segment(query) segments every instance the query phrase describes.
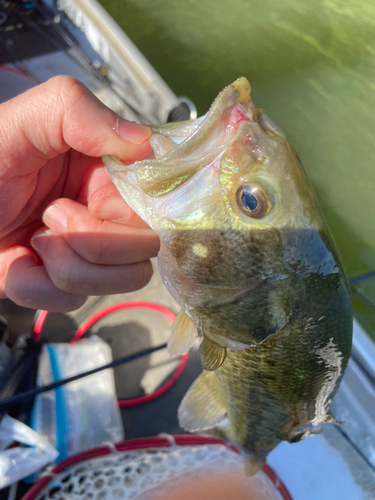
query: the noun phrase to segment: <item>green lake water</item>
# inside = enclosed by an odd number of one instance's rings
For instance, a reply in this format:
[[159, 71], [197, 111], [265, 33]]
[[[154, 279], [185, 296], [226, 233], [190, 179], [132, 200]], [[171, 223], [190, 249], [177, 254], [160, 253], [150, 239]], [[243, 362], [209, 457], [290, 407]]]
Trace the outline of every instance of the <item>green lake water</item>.
[[[205, 113], [216, 95], [228, 84], [240, 76], [246, 76], [251, 83], [253, 100], [257, 106], [263, 108], [285, 132], [297, 150], [315, 190], [343, 259], [349, 278], [375, 270], [375, 2], [371, 0], [261, 0], [238, 0], [234, 1], [214, 0], [101, 0], [105, 7], [177, 95], [186, 95], [194, 101], [200, 114]], [[358, 319], [375, 336], [375, 313], [361, 301], [354, 297], [353, 302]], [[369, 280], [355, 286], [371, 301], [375, 302], [375, 280]]]

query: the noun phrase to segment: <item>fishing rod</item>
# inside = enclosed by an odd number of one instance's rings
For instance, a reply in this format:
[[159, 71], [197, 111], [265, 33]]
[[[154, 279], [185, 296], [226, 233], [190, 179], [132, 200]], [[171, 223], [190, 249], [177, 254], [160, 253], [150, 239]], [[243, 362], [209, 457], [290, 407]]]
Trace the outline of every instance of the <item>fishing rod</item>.
[[99, 372], [103, 370], [113, 368], [151, 354], [167, 347], [167, 342], [158, 346], [146, 349], [130, 355], [125, 356], [109, 363], [76, 375], [42, 386], [37, 387], [28, 391], [19, 394], [2, 400], [0, 403], [0, 413], [6, 412], [11, 407], [19, 403], [28, 401], [34, 398], [35, 396], [44, 392], [52, 390], [82, 378]]

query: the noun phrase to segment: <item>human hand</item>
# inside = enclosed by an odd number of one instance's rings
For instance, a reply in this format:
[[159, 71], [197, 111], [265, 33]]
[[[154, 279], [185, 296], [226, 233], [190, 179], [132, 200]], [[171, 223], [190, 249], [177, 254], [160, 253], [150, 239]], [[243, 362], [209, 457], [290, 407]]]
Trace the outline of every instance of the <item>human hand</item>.
[[59, 76], [0, 105], [0, 141], [1, 145], [0, 176], [0, 298], [7, 297], [22, 306], [63, 312], [76, 309], [84, 303], [88, 295], [101, 295], [134, 291], [146, 285], [152, 275], [152, 266], [149, 259], [157, 254], [159, 243], [157, 235], [129, 208], [112, 183], [101, 160], [101, 156], [111, 154], [126, 162], [133, 162], [147, 156], [151, 151], [149, 140], [151, 129], [121, 119], [93, 96], [81, 83], [69, 77]]
[[142, 500], [173, 500], [177, 498], [181, 500], [269, 500], [281, 498], [277, 491], [273, 492], [262, 484], [260, 480], [249, 479], [244, 474], [225, 472], [223, 471], [215, 473], [211, 472], [205, 477], [181, 478], [171, 483], [167, 490], [162, 489], [159, 493], [157, 485], [151, 491], [142, 496]]

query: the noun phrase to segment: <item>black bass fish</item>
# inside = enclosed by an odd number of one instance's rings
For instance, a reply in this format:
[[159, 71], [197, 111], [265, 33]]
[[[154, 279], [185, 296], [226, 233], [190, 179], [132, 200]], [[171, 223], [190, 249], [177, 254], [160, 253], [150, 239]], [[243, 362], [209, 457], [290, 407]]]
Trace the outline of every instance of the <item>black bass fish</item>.
[[181, 426], [190, 431], [206, 431], [223, 437], [239, 447], [247, 459], [247, 473], [255, 473], [265, 462], [268, 454], [283, 440], [295, 442], [310, 434], [318, 433], [322, 424], [333, 419], [329, 411], [331, 401], [337, 390], [350, 356], [352, 333], [352, 314], [347, 282], [339, 255], [299, 159], [283, 133], [262, 110], [256, 108], [250, 97], [250, 84], [241, 77], [218, 96], [207, 115], [192, 121], [152, 127], [154, 134], [150, 140], [156, 157], [127, 166], [111, 156], [103, 159], [116, 186], [127, 202], [160, 236], [159, 268], [165, 285], [182, 309], [175, 323], [169, 345], [172, 354], [182, 354], [190, 348], [197, 334], [200, 339], [200, 358], [204, 370], [185, 395], [178, 412]]

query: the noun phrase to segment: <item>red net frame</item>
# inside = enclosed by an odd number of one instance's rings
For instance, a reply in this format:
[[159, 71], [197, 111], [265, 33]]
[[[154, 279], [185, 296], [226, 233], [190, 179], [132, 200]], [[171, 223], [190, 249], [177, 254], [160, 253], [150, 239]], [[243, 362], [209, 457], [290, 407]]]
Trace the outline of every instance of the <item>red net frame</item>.
[[[87, 451], [78, 454], [68, 458], [53, 468], [34, 484], [22, 498], [22, 500], [34, 500], [48, 485], [55, 477], [75, 465], [95, 458], [109, 456], [117, 452], [165, 448], [170, 448], [174, 446], [187, 447], [205, 445], [215, 445], [222, 446], [238, 454], [239, 450], [234, 446], [217, 438], [205, 435], [177, 435], [173, 436], [159, 436], [144, 438], [133, 439], [116, 444], [109, 443]], [[261, 469], [273, 484], [275, 488], [281, 496], [283, 500], [293, 500], [289, 491], [273, 469], [270, 466], [266, 465]]]

